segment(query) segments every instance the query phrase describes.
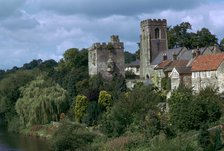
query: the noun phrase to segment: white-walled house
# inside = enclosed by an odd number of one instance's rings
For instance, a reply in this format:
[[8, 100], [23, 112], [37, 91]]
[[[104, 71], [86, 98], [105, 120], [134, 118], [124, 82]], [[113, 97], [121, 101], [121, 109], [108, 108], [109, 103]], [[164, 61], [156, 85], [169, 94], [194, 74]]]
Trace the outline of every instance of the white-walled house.
[[213, 86], [214, 88], [218, 88], [220, 93], [224, 92], [224, 53], [217, 53], [219, 54], [215, 54], [199, 55], [192, 63], [192, 69], [191, 67], [192, 75], [192, 86], [193, 88], [196, 92], [201, 91], [199, 90], [208, 86]]
[[140, 60], [135, 60], [137, 61], [134, 61], [128, 64], [126, 64], [125, 71], [130, 71], [134, 73], [135, 75], [139, 76], [140, 74]]
[[186, 86], [191, 87], [191, 67], [188, 67], [185, 66], [181, 67], [174, 67], [170, 75], [171, 83], [171, 90], [175, 90], [176, 89], [182, 84]]

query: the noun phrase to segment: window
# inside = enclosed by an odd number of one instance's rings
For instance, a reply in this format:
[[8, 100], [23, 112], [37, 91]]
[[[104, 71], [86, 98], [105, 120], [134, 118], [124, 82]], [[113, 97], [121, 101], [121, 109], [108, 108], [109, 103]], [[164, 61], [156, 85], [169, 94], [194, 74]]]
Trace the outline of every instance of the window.
[[192, 72], [192, 78], [197, 78], [199, 74], [198, 72]]
[[200, 74], [201, 78], [205, 78], [206, 74], [205, 76], [205, 72], [200, 72]]
[[155, 39], [159, 39], [160, 37], [160, 32], [159, 28], [156, 28], [155, 31]]
[[207, 71], [206, 73], [208, 78], [212, 77], [211, 76], [211, 71]]

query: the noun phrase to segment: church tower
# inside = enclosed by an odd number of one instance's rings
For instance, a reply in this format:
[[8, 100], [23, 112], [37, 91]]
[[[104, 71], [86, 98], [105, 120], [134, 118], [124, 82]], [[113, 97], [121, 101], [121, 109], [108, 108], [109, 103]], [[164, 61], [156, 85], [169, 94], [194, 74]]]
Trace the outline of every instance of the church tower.
[[149, 19], [141, 22], [141, 27], [140, 46], [140, 77], [145, 79], [146, 78], [150, 76], [150, 68], [152, 68], [152, 62], [160, 52], [166, 52], [168, 48], [167, 43], [167, 22], [164, 18], [163, 20], [159, 19], [158, 20], [154, 19]]

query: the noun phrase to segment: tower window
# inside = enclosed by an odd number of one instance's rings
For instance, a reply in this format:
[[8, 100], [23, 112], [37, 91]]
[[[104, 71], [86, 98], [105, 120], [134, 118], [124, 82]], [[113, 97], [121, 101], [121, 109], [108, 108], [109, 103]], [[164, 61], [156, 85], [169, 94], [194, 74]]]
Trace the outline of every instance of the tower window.
[[155, 39], [159, 39], [160, 37], [160, 32], [159, 28], [156, 28], [155, 31]]

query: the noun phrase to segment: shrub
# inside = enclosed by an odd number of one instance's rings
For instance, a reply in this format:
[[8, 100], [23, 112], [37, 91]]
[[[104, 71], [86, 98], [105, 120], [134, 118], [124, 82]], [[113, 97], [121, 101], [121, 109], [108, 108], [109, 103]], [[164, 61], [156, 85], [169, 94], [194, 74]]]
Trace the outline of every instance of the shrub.
[[87, 97], [82, 95], [78, 95], [75, 100], [75, 117], [78, 122], [81, 122], [82, 117], [83, 117], [86, 112], [87, 106], [88, 106], [88, 102]]
[[90, 150], [90, 143], [93, 142], [93, 141], [96, 136], [94, 133], [90, 132], [82, 125], [75, 123], [73, 123], [66, 121], [62, 123], [62, 124], [55, 133], [52, 138], [51, 143], [52, 141], [52, 146], [55, 151], [63, 151], [67, 150], [71, 151], [78, 150]]

